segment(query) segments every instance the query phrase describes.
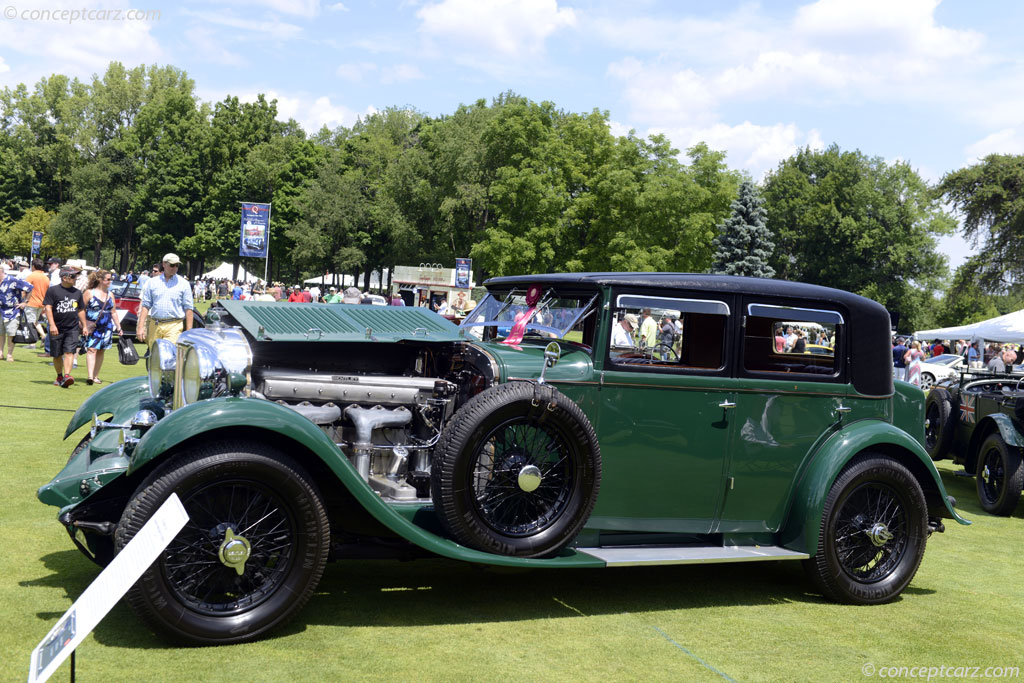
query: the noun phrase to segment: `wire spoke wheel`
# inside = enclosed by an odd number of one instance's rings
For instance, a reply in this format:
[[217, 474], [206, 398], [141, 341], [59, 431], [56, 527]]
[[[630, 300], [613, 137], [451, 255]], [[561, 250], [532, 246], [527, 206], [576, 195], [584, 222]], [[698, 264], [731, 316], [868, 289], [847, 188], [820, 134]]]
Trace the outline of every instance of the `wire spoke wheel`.
[[[497, 532], [514, 537], [522, 537], [544, 530], [563, 513], [569, 502], [577, 475], [576, 464], [578, 457], [571, 450], [576, 446], [568, 442], [563, 434], [554, 428], [528, 424], [517, 417], [496, 426], [483, 440], [477, 449], [470, 475], [470, 487], [474, 494], [476, 509], [482, 520]], [[519, 477], [533, 466], [541, 483], [533, 490], [524, 490]]]
[[[271, 490], [257, 482], [241, 480], [212, 484], [195, 491], [182, 502], [190, 517], [190, 521], [161, 556], [161, 569], [169, 585], [184, 604], [200, 613], [229, 614], [257, 606], [280, 586], [294, 558], [295, 523], [284, 501]], [[247, 540], [251, 548], [242, 573], [222, 562], [219, 556], [228, 529]]]
[[861, 485], [848, 496], [840, 509], [835, 521], [836, 552], [841, 566], [850, 576], [862, 582], [876, 582], [889, 576], [899, 564], [907, 548], [907, 524], [906, 513], [897, 493], [887, 485], [870, 483]]

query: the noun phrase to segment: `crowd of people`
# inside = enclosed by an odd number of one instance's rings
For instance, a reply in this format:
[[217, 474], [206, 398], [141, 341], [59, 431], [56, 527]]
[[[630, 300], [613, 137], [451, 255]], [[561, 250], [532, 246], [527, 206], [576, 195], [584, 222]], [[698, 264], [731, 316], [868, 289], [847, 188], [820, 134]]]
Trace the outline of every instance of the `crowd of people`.
[[987, 343], [980, 349], [978, 341], [958, 340], [934, 340], [930, 343], [897, 336], [893, 341], [893, 358], [894, 372], [896, 379], [904, 380], [920, 386], [921, 364], [933, 358], [947, 354], [954, 354], [962, 357], [969, 368], [978, 369], [984, 368], [996, 372], [1006, 372], [1011, 366], [1024, 364], [1024, 350], [1020, 344], [1005, 344]]

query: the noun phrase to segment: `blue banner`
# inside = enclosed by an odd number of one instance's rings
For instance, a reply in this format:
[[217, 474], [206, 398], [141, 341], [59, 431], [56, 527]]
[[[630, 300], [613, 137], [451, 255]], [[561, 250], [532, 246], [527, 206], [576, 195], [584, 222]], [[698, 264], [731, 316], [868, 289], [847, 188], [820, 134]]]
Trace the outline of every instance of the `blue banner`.
[[471, 285], [471, 279], [472, 259], [466, 258], [456, 258], [456, 264], [455, 287], [460, 288], [469, 288]]
[[43, 237], [43, 233], [39, 231], [33, 231], [32, 235], [31, 252], [30, 258], [41, 252], [41, 242]]
[[240, 256], [247, 257], [268, 258], [269, 237], [270, 204], [252, 203], [242, 202], [241, 207], [241, 217]]

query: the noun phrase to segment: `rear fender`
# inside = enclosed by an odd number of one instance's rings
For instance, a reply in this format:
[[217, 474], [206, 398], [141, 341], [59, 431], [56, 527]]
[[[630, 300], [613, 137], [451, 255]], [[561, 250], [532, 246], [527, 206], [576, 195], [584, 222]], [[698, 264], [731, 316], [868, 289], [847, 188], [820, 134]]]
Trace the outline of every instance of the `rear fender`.
[[779, 535], [781, 544], [788, 548], [814, 554], [818, 546], [820, 526], [826, 496], [842, 470], [855, 456], [865, 451], [879, 452], [894, 458], [906, 466], [917, 478], [924, 492], [932, 514], [944, 510], [943, 517], [949, 517], [962, 524], [971, 524], [957, 513], [950, 503], [942, 481], [931, 460], [915, 438], [886, 422], [874, 421], [861, 421], [849, 425], [835, 433], [818, 451], [804, 470], [794, 492], [788, 517]]
[[[295, 444], [288, 453], [302, 461], [305, 456], [317, 458], [326, 465], [357, 503], [381, 523], [406, 540], [435, 554], [465, 561], [511, 566], [604, 567], [604, 562], [595, 558], [565, 550], [562, 556], [549, 559], [529, 559], [495, 555], [467, 548], [415, 525], [384, 502], [359, 475], [342, 451], [311, 421], [288, 408], [266, 400], [247, 398], [227, 398], [201, 401], [174, 411], [155, 425], [141, 438], [132, 454], [129, 474], [168, 456], [183, 445], [201, 435], [214, 440], [218, 431], [230, 431], [236, 439], [239, 427], [250, 429], [254, 439], [259, 439], [261, 433], [272, 432]], [[321, 490], [332, 485], [331, 481], [317, 481]]]
[[980, 447], [983, 440], [993, 431], [997, 429], [1006, 444], [1019, 448], [1024, 446], [1024, 438], [1017, 429], [1010, 417], [1003, 413], [992, 413], [981, 420], [972, 434], [970, 443], [969, 452], [974, 455]]

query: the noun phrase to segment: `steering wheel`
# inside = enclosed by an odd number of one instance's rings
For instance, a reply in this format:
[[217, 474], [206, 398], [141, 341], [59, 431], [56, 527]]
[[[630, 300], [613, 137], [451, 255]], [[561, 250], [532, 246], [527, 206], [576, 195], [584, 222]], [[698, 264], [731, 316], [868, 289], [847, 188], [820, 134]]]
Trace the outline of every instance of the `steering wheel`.
[[663, 343], [658, 343], [646, 351], [650, 355], [653, 360], [655, 358], [672, 362], [679, 362], [679, 357], [675, 350], [670, 345]]

